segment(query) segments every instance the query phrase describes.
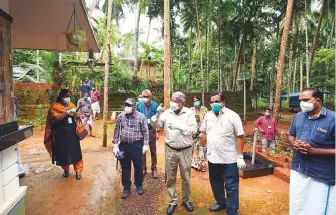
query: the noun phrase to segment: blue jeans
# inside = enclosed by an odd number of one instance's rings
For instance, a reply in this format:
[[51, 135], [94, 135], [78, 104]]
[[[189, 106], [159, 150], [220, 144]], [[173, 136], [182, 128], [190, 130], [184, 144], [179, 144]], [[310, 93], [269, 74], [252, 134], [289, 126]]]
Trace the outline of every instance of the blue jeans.
[[[218, 205], [226, 209], [228, 215], [237, 215], [239, 207], [239, 176], [238, 172], [237, 163], [227, 164], [213, 164], [209, 162], [209, 176], [212, 189], [213, 193]], [[226, 195], [224, 194], [226, 190]]]
[[122, 169], [122, 184], [124, 188], [124, 190], [130, 190], [132, 183], [130, 179], [131, 179], [131, 164], [133, 161], [134, 171], [134, 176], [135, 186], [138, 187], [142, 187], [143, 178], [142, 167], [142, 153], [143, 141], [137, 141], [139, 142], [131, 143], [125, 143], [121, 142], [119, 146], [119, 150], [124, 152], [124, 157], [120, 162]]

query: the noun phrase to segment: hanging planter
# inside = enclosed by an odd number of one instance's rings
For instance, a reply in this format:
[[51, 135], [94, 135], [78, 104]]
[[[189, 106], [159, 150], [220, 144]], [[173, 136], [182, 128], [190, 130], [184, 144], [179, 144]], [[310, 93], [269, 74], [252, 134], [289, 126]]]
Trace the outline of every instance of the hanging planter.
[[77, 30], [67, 33], [66, 32], [66, 36], [68, 44], [75, 47], [80, 51], [85, 50], [86, 40], [86, 33], [85, 31], [76, 29]]
[[[74, 7], [69, 23], [66, 33], [66, 37], [68, 44], [68, 45], [73, 47], [77, 50], [80, 51], [84, 51], [86, 47], [86, 40], [87, 42], [86, 32], [83, 30], [81, 28], [78, 17], [77, 16], [75, 8]], [[69, 31], [69, 28], [71, 24], [72, 21], [73, 23], [73, 29]], [[76, 19], [78, 24], [79, 27], [76, 30]]]

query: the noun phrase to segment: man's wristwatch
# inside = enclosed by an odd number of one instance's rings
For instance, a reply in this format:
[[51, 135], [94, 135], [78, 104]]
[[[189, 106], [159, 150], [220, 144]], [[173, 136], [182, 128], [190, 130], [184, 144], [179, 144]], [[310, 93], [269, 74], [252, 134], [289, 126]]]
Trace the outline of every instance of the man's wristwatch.
[[245, 157], [242, 155], [237, 155], [237, 158], [243, 159]]

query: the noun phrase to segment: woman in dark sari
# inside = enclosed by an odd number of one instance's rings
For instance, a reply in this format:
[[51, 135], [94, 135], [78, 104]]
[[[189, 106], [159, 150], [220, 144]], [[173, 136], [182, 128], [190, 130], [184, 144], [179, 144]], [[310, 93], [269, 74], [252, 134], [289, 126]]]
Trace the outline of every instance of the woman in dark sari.
[[46, 148], [50, 155], [52, 159], [53, 164], [61, 166], [64, 171], [63, 176], [68, 178], [69, 174], [69, 166], [73, 164], [76, 175], [76, 179], [80, 180], [82, 177], [81, 173], [83, 168], [82, 154], [79, 139], [76, 133], [76, 119], [75, 115], [76, 111], [76, 106], [70, 102], [70, 98], [72, 95], [70, 91], [66, 89], [62, 89], [60, 92], [56, 102], [51, 106], [48, 113], [45, 132], [44, 143]]

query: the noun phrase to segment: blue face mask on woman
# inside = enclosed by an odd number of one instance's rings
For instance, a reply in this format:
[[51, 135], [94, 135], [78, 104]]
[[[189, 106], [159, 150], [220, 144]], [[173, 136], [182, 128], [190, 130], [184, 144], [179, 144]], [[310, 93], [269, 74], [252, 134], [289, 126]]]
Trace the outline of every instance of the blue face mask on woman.
[[211, 105], [212, 111], [215, 113], [219, 113], [222, 108], [220, 103], [214, 103], [212, 104]]
[[193, 102], [194, 107], [197, 107], [195, 108], [200, 107], [200, 101], [197, 101]]

